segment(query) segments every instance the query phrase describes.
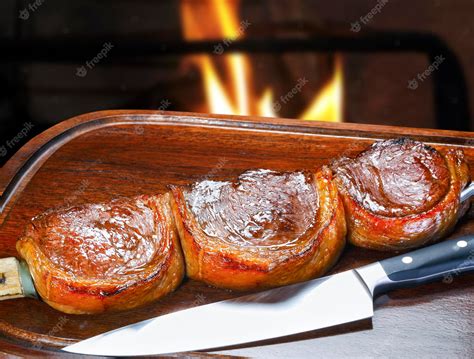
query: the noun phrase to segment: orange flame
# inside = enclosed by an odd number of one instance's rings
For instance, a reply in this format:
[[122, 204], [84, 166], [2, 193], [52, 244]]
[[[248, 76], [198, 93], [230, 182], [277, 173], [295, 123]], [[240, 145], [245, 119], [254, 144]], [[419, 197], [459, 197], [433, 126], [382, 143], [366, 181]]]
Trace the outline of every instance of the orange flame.
[[[193, 58], [193, 62], [198, 66], [204, 79], [203, 84], [209, 113], [245, 115], [257, 115], [271, 117], [277, 117], [274, 108], [273, 91], [267, 88], [260, 96], [254, 95], [252, 84], [252, 74], [250, 62], [247, 56], [239, 53], [234, 53], [223, 56], [227, 76], [231, 86], [226, 88], [211, 55], [198, 55]], [[208, 0], [199, 1], [181, 0], [181, 12], [184, 36], [188, 40], [201, 40], [219, 38], [228, 39], [217, 45], [221, 47], [220, 53], [224, 52], [226, 47], [234, 40], [244, 35], [245, 29], [238, 18], [238, 1]], [[343, 84], [342, 67], [340, 59], [338, 57], [333, 77], [315, 97], [300, 118], [306, 120], [338, 122], [342, 121], [342, 88]]]
[[336, 64], [334, 73], [331, 79], [316, 96], [309, 106], [300, 117], [301, 119], [306, 120], [324, 121], [333, 122], [343, 122], [343, 81], [342, 62], [339, 56], [337, 56], [335, 64]]

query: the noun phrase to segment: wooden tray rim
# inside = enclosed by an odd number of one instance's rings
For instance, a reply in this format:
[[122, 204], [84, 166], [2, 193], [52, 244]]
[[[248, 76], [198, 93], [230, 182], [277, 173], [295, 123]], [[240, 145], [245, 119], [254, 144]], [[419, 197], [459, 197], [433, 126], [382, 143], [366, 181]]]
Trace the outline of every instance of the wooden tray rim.
[[335, 123], [259, 117], [222, 115], [144, 110], [113, 110], [92, 112], [71, 118], [56, 125], [38, 135], [22, 146], [2, 168], [0, 175], [0, 215], [3, 212], [15, 193], [19, 192], [26, 184], [28, 179], [32, 178], [37, 169], [58, 149], [63, 145], [77, 137], [88, 132], [109, 126], [124, 125], [171, 125], [226, 128], [240, 130], [281, 132], [308, 135], [314, 134], [334, 137], [385, 138], [396, 136], [411, 136], [425, 142], [461, 146], [468, 146], [474, 144], [474, 133], [468, 132], [374, 125], [365, 125], [353, 123]]

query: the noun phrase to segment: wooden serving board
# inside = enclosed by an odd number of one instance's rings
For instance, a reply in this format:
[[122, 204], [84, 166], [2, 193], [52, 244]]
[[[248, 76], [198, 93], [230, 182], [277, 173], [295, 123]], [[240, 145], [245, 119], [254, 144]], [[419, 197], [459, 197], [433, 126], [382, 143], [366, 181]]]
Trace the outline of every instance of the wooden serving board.
[[[184, 184], [207, 178], [222, 179], [233, 177], [250, 168], [266, 168], [280, 170], [310, 169], [329, 163], [332, 158], [342, 155], [356, 155], [375, 140], [404, 135], [430, 143], [442, 151], [454, 147], [461, 147], [469, 160], [474, 178], [474, 133], [414, 129], [354, 124], [313, 123], [295, 120], [271, 119], [148, 111], [104, 111], [79, 116], [59, 124], [36, 137], [27, 144], [0, 170], [0, 257], [16, 256], [15, 243], [30, 218], [52, 207], [109, 200], [117, 197], [166, 191], [168, 184]], [[311, 356], [330, 357], [350, 356], [431, 357], [445, 356], [474, 357], [474, 275], [467, 275], [413, 289], [394, 291], [377, 299], [375, 317], [369, 320], [280, 339], [215, 351], [214, 354], [295, 357]], [[0, 352], [24, 355], [42, 354], [61, 355], [57, 348], [103, 332], [169, 312], [240, 295], [229, 291], [216, 289], [187, 279], [176, 292], [148, 306], [126, 312], [89, 316], [64, 315], [38, 300], [24, 298], [0, 302]], [[348, 247], [333, 272], [349, 269], [382, 259], [390, 255]], [[457, 227], [456, 234], [474, 232], [474, 220], [464, 219]], [[196, 352], [195, 356], [210, 356]]]

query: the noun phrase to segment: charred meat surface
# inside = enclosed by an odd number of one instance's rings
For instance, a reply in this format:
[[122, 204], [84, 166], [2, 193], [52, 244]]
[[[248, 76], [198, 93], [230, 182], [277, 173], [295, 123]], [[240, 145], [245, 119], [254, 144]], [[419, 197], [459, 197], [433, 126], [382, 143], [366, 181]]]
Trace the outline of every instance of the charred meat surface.
[[169, 194], [161, 196], [141, 196], [130, 199], [119, 199], [107, 203], [86, 205], [50, 211], [34, 218], [23, 236], [17, 243], [18, 252], [27, 261], [37, 289], [42, 298], [49, 304], [55, 308], [68, 313], [95, 313], [111, 310], [127, 309], [147, 303], [160, 297], [175, 289], [180, 283], [184, 274], [184, 265], [178, 239], [169, 204]]
[[331, 167], [335, 173], [336, 181], [344, 201], [348, 227], [348, 238], [353, 244], [368, 248], [384, 250], [399, 250], [417, 247], [439, 239], [450, 231], [460, 217], [465, 212], [466, 206], [459, 203], [460, 193], [469, 180], [469, 171], [462, 152], [458, 150], [452, 150], [443, 155], [435, 149], [423, 143], [404, 138], [378, 142], [354, 158], [341, 158], [334, 161]]
[[195, 184], [191, 191], [185, 193], [186, 201], [190, 209], [195, 215], [206, 236], [219, 238], [225, 242], [239, 246], [260, 246], [264, 247], [291, 246], [314, 224], [318, 210], [318, 194], [313, 185], [311, 175], [300, 172], [290, 173], [278, 173], [268, 170], [259, 170], [244, 172], [239, 178], [238, 183], [226, 182], [205, 181]]
[[189, 186], [171, 186], [171, 193], [114, 200], [106, 203], [85, 205], [49, 211], [34, 218], [17, 244], [18, 251], [28, 264], [38, 293], [50, 306], [67, 313], [96, 313], [133, 308], [157, 299], [176, 289], [186, 272], [189, 277], [217, 287], [240, 290], [275, 287], [307, 280], [324, 274], [336, 261], [344, 248], [346, 236], [353, 245], [380, 250], [402, 250], [421, 246], [446, 236], [467, 209], [468, 203], [460, 203], [460, 193], [469, 181], [469, 170], [461, 150], [450, 150], [443, 154], [430, 146], [405, 138], [377, 142], [354, 158], [340, 158], [316, 171], [277, 172], [263, 169], [246, 171], [233, 181], [204, 180]]
[[254, 170], [245, 172], [235, 181], [201, 181], [189, 187], [173, 187], [173, 209], [185, 256], [188, 276], [215, 286], [233, 289], [246, 289], [271, 287], [306, 280], [322, 274], [336, 261], [345, 243], [345, 226], [342, 203], [333, 184], [331, 171], [326, 167], [314, 174], [309, 172], [293, 172], [283, 173], [267, 170]]

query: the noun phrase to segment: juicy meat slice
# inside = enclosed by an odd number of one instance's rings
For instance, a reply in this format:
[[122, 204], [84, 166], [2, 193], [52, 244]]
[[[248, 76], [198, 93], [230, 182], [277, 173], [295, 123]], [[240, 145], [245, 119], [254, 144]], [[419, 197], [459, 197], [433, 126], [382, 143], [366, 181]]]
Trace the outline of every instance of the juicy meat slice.
[[195, 184], [191, 191], [186, 191], [184, 195], [188, 205], [198, 221], [203, 231], [207, 236], [219, 238], [223, 241], [240, 246], [262, 246], [267, 247], [290, 246], [295, 242], [314, 224], [318, 210], [318, 194], [313, 185], [311, 175], [303, 173], [278, 173], [268, 170], [257, 170], [243, 173], [239, 178], [238, 183], [207, 181], [203, 181]]
[[365, 208], [375, 214], [386, 216], [394, 216], [398, 217], [425, 212], [431, 208], [442, 199], [449, 190], [450, 182], [450, 173], [446, 162], [441, 154], [433, 148], [405, 138], [377, 143], [354, 159], [342, 158], [334, 162], [333, 167], [337, 173], [337, 177], [349, 194]]
[[175, 289], [180, 283], [184, 274], [184, 265], [178, 239], [169, 204], [169, 194], [155, 196], [141, 196], [130, 199], [119, 199], [106, 203], [85, 205], [50, 211], [34, 218], [23, 236], [17, 243], [18, 252], [27, 261], [37, 289], [41, 297], [54, 308], [69, 313], [96, 313], [105, 311], [126, 309], [147, 303], [160, 297]]
[[394, 250], [414, 248], [439, 239], [449, 232], [466, 209], [466, 205], [459, 204], [460, 193], [469, 180], [469, 171], [462, 152], [458, 150], [451, 150], [444, 156], [433, 148], [422, 143], [405, 138], [377, 142], [353, 159], [344, 157], [334, 161], [331, 166], [335, 173], [336, 181], [344, 201], [348, 227], [348, 238], [353, 244], [368, 248], [384, 250]]
[[306, 280], [322, 274], [337, 260], [345, 243], [345, 224], [342, 202], [337, 194], [337, 190], [331, 179], [333, 175], [327, 167], [314, 174], [309, 172], [282, 173], [268, 170], [254, 170], [245, 172], [235, 181], [201, 181], [189, 187], [172, 187], [174, 201], [172, 205], [186, 261], [188, 276], [218, 287], [242, 290], [278, 286]]

